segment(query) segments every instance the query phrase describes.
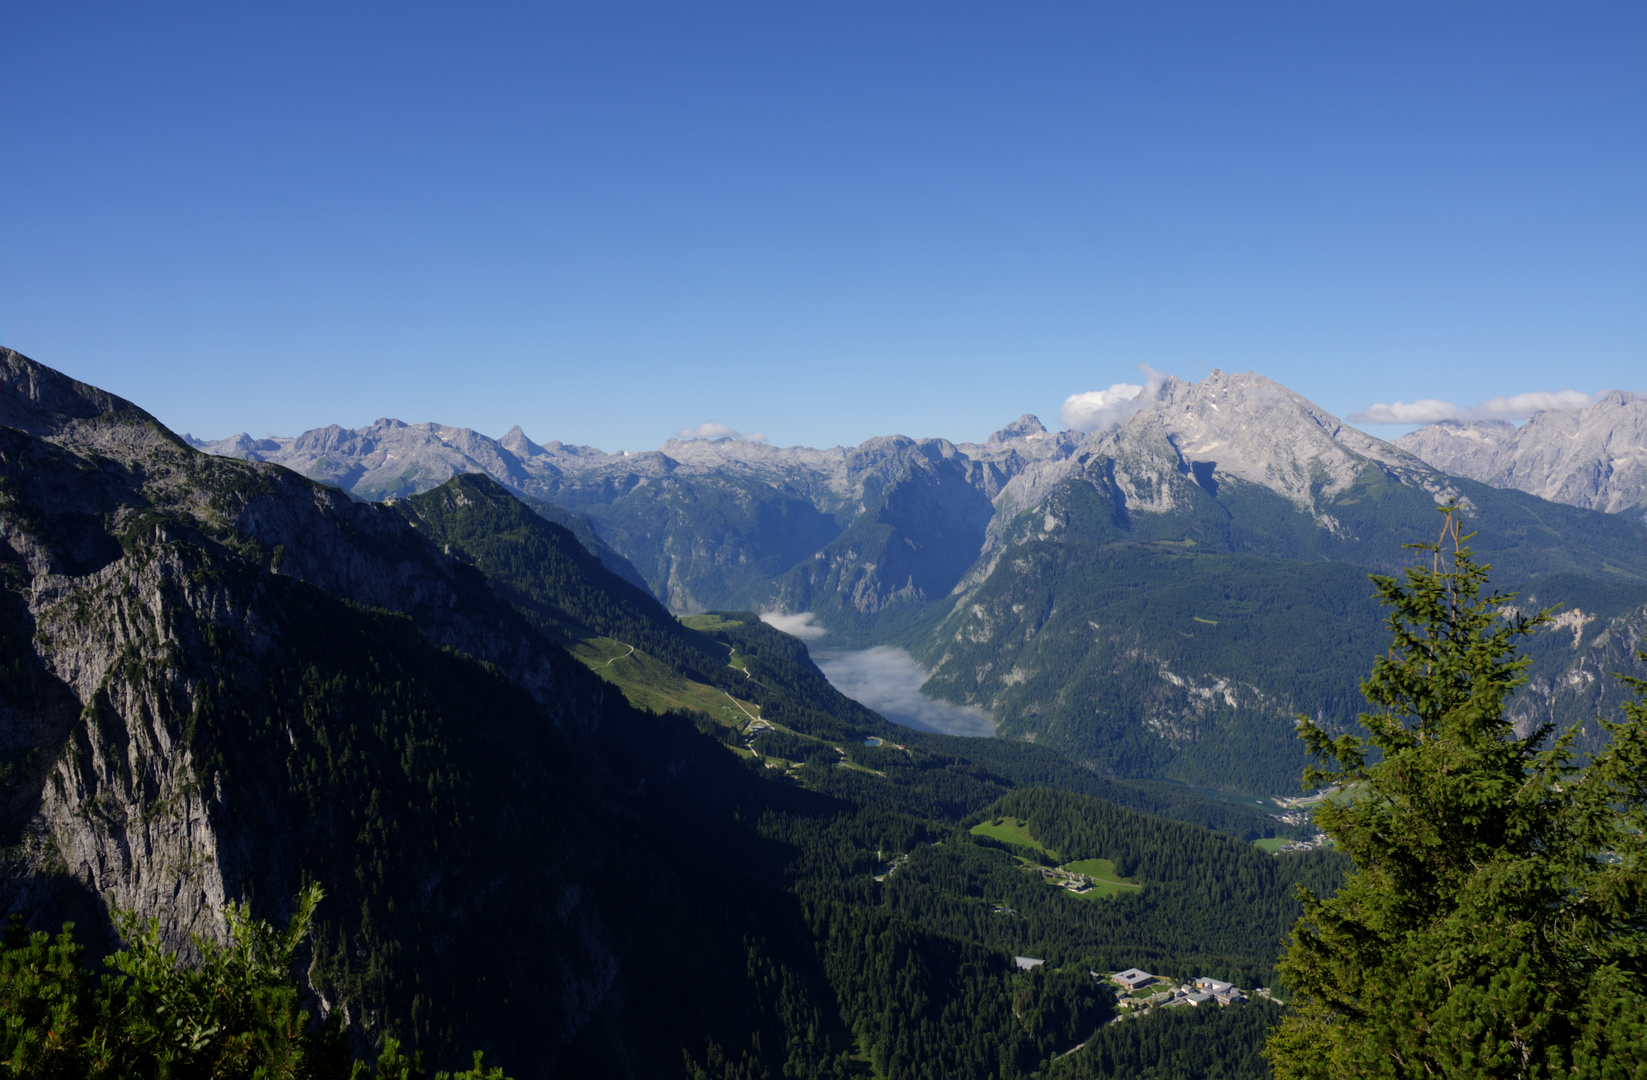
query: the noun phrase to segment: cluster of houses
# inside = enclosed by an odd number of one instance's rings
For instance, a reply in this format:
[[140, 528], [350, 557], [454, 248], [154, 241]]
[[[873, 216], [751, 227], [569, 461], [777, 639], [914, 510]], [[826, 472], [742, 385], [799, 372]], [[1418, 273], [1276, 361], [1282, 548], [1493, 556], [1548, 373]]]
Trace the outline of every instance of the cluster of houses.
[[[1123, 1008], [1145, 1008], [1187, 1006], [1197, 1007], [1210, 1004], [1227, 1005], [1245, 1002], [1248, 998], [1244, 991], [1231, 983], [1207, 977], [1200, 977], [1173, 988], [1161, 978], [1136, 968], [1130, 968], [1107, 976], [1124, 995], [1121, 1002]], [[1131, 996], [1136, 990], [1159, 986], [1156, 992], [1142, 998]], [[1098, 972], [1092, 972], [1094, 978], [1104, 978]]]
[[777, 730], [774, 725], [762, 719], [757, 718], [751, 721], [744, 730], [744, 747], [759, 761], [763, 761], [766, 769], [782, 769], [786, 767], [764, 760], [763, 756], [755, 748], [755, 742], [757, 737], [765, 732]]
[[1084, 894], [1091, 891], [1093, 886], [1089, 876], [1052, 867], [1041, 866], [1033, 868], [1039, 871], [1044, 881], [1063, 888], [1073, 893]]
[[[1301, 797], [1281, 798], [1275, 800], [1282, 806], [1284, 813], [1271, 815], [1286, 824], [1295, 826], [1308, 825], [1313, 821], [1313, 811], [1322, 800], [1339, 791], [1337, 786], [1317, 790]], [[1318, 832], [1308, 840], [1291, 843], [1280, 848], [1278, 852], [1314, 850], [1324, 844], [1326, 838]]]

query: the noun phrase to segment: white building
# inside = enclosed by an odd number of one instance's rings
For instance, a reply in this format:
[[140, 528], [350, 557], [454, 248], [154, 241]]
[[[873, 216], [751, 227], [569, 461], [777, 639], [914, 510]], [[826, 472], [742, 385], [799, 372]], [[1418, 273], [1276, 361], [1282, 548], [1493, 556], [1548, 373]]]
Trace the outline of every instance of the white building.
[[1129, 990], [1137, 989], [1152, 984], [1157, 978], [1151, 974], [1135, 968], [1131, 968], [1117, 973], [1111, 976], [1112, 981]]

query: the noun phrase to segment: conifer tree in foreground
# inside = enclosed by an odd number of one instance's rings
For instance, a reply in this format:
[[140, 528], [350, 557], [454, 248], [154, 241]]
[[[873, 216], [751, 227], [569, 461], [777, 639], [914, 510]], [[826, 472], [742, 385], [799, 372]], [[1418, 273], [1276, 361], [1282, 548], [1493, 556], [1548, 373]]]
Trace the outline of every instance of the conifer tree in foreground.
[[[1349, 799], [1323, 803], [1316, 821], [1356, 866], [1337, 894], [1324, 900], [1300, 889], [1304, 909], [1279, 968], [1295, 1007], [1268, 1039], [1265, 1052], [1278, 1078], [1405, 1077], [1642, 1077], [1647, 1069], [1647, 704], [1630, 702], [1623, 722], [1600, 721], [1611, 736], [1611, 746], [1582, 766], [1571, 751], [1572, 731], [1551, 741], [1550, 725], [1518, 738], [1504, 710], [1529, 661], [1515, 656], [1517, 640], [1547, 621], [1548, 612], [1526, 616], [1509, 607], [1514, 595], [1486, 594], [1488, 567], [1473, 563], [1456, 507], [1448, 507], [1440, 543], [1413, 545], [1430, 553], [1432, 566], [1409, 568], [1404, 579], [1374, 575], [1376, 593], [1390, 609], [1391, 646], [1361, 688], [1376, 711], [1361, 716], [1369, 736], [1331, 736], [1305, 719], [1299, 732], [1325, 768], [1306, 771], [1305, 784], [1340, 784]], [[1625, 678], [1640, 693], [1647, 680]]]
[[[294, 914], [283, 932], [252, 916], [247, 904], [230, 902], [224, 911], [229, 936], [226, 944], [196, 937], [199, 962], [190, 964], [162, 944], [157, 921], [142, 922], [132, 913], [116, 913], [127, 946], [104, 959], [109, 972], [100, 978], [85, 967], [69, 923], [54, 940], [44, 933], [28, 933], [15, 915], [0, 937], [0, 1080], [406, 1080], [428, 1080], [419, 1055], [404, 1053], [394, 1038], [386, 1038], [373, 1067], [353, 1058], [334, 1009], [328, 1023], [313, 1023], [301, 1003], [292, 965], [324, 892], [312, 883], [297, 894]], [[435, 1080], [506, 1080], [500, 1069], [487, 1069], [477, 1052], [471, 1071], [435, 1074]]]

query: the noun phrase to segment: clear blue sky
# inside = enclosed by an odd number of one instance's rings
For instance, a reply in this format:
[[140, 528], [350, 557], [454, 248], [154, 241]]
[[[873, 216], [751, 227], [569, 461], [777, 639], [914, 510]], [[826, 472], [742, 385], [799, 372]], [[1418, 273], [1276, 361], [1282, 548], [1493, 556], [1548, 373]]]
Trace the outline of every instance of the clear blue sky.
[[634, 451], [710, 418], [784, 444], [835, 445], [891, 432], [976, 440], [1027, 410], [1053, 422], [1066, 395], [1135, 380], [1138, 363], [1192, 379], [1211, 368], [1260, 370], [1343, 415], [1375, 403], [1438, 397], [1461, 405], [1522, 392], [1647, 386], [1647, 5], [1632, 3], [874, 3], [8, 4], [1, 8], [0, 342], [136, 400], [175, 428], [206, 436], [281, 433], [390, 415]]

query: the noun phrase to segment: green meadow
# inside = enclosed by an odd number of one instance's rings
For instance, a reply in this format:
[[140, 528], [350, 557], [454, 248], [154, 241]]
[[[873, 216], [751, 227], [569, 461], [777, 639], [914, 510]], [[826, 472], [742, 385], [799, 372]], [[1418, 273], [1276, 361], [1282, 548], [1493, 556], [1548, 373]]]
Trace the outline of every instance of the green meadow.
[[1088, 859], [1066, 864], [1061, 868], [1066, 871], [1086, 875], [1092, 879], [1093, 889], [1086, 894], [1070, 894], [1082, 899], [1098, 899], [1142, 889], [1142, 885], [1132, 879], [1121, 877], [1116, 873], [1113, 861], [1106, 859]]
[[1027, 823], [1011, 817], [1007, 817], [981, 823], [970, 830], [972, 834], [984, 836], [1004, 843], [1028, 848], [1053, 860], [1057, 859], [1056, 853], [1048, 849], [1031, 835]]

